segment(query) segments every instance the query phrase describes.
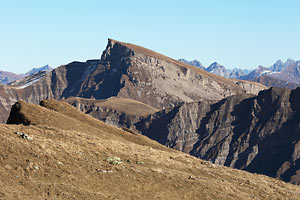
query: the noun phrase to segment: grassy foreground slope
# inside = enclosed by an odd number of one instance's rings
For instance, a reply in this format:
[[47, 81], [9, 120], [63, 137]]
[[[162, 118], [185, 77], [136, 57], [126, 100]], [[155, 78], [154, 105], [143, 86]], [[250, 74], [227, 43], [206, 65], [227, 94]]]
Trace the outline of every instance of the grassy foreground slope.
[[[43, 102], [44, 107], [21, 102], [16, 105], [11, 114], [11, 123], [16, 122], [20, 123], [25, 121], [27, 125], [0, 125], [0, 199], [300, 199], [300, 187], [288, 184], [278, 180], [225, 167], [217, 166], [177, 151], [169, 149], [139, 134], [134, 134], [109, 126], [86, 115], [65, 103], [51, 100]], [[23, 132], [34, 139], [28, 140], [19, 136], [14, 132]], [[118, 157], [122, 161], [110, 165], [108, 158]]]

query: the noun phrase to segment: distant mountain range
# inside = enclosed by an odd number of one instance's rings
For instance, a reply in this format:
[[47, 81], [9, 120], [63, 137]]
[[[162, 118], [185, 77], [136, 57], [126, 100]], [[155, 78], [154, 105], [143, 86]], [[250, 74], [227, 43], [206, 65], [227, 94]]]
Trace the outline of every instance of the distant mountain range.
[[23, 75], [28, 76], [29, 76], [37, 73], [41, 71], [50, 71], [54, 68], [51, 68], [49, 65], [45, 65], [45, 66], [37, 68], [34, 68], [29, 71]]
[[30, 76], [37, 73], [41, 71], [49, 71], [53, 69], [49, 65], [45, 65], [45, 66], [38, 68], [34, 68], [24, 74], [17, 74], [10, 72], [4, 71], [0, 71], [0, 84], [2, 85], [6, 85], [15, 81], [21, 79], [25, 77]]
[[9, 83], [19, 79], [24, 77], [22, 76], [24, 75], [17, 74], [10, 72], [4, 71], [0, 71], [0, 84], [3, 85], [9, 84]]
[[240, 69], [236, 68], [231, 70], [215, 62], [211, 64], [211, 65], [207, 67], [203, 66], [200, 62], [196, 60], [190, 61], [183, 59], [179, 59], [179, 61], [193, 65], [214, 74], [228, 78], [245, 80], [258, 82], [269, 87], [273, 87], [288, 88], [294, 89], [300, 85], [300, 61], [296, 61], [289, 59], [285, 62], [279, 60], [271, 66], [269, 67], [260, 66], [252, 71], [246, 69]]
[[213, 63], [207, 67], [201, 64], [201, 62], [197, 60], [190, 61], [183, 59], [179, 59], [179, 61], [198, 67], [207, 71], [214, 74], [225, 77], [226, 78], [239, 79], [239, 77], [243, 76], [249, 73], [251, 71], [247, 69], [237, 69], [239, 68], [232, 69], [228, 69], [216, 62]]

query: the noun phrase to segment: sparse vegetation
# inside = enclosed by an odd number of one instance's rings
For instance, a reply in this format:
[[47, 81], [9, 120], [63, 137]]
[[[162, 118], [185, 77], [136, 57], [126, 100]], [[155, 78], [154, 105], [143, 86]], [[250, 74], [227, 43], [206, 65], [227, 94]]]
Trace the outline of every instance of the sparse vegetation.
[[[181, 152], [169, 149], [143, 136], [131, 134], [107, 125], [81, 113], [67, 104], [51, 101], [48, 103], [53, 106], [57, 105], [56, 111], [22, 102], [22, 114], [36, 125], [27, 126], [21, 125], [0, 125], [0, 199], [92, 199], [192, 199], [299, 199], [300, 193], [300, 187], [264, 176], [215, 165], [198, 159]], [[23, 132], [35, 138], [30, 142], [23, 140], [16, 140], [15, 132]], [[118, 161], [125, 160], [120, 164], [109, 164], [114, 160]], [[65, 127], [60, 121], [66, 122]]]

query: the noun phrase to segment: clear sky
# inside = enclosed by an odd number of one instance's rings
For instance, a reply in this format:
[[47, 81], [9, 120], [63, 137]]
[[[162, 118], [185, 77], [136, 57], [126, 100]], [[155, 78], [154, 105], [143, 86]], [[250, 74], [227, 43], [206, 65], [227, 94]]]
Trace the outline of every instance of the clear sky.
[[300, 61], [300, 1], [294, 0], [184, 0], [97, 0], [0, 0], [0, 70], [10, 71], [18, 73], [23, 73], [34, 67], [40, 67], [46, 64], [54, 67], [74, 61], [83, 61], [100, 57], [107, 44], [107, 38], [112, 38], [120, 41], [138, 44], [176, 59], [183, 58], [190, 60], [196, 59], [206, 66], [216, 61], [229, 68], [254, 68], [260, 65], [269, 66], [279, 59], [284, 60], [291, 58]]

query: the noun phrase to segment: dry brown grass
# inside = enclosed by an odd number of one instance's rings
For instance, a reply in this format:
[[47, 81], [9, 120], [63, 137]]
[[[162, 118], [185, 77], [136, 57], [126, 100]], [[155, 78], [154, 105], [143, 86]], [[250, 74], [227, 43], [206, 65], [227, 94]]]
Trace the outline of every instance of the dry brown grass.
[[[51, 110], [22, 102], [22, 111], [24, 115], [34, 121], [35, 125], [26, 126], [20, 125], [0, 125], [0, 199], [300, 199], [300, 187], [288, 184], [278, 180], [225, 167], [217, 166], [190, 156], [184, 153], [169, 149], [139, 135], [132, 134], [96, 121], [88, 116], [77, 116], [79, 112], [67, 104], [48, 100], [47, 105]], [[109, 156], [116, 156], [122, 159], [123, 163], [119, 165], [112, 165], [104, 160]], [[31, 141], [20, 138], [13, 132], [21, 131], [35, 138]], [[136, 141], [130, 137], [137, 137]]]
[[75, 97], [74, 97], [64, 100], [70, 104], [77, 102], [90, 106], [93, 105], [101, 107], [119, 111], [130, 115], [139, 116], [146, 116], [154, 113], [159, 111], [159, 110], [151, 106], [135, 100], [122, 98], [112, 98], [103, 100], [83, 99], [85, 98]]

